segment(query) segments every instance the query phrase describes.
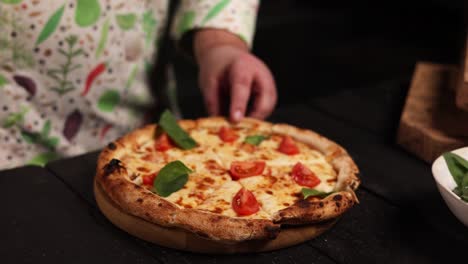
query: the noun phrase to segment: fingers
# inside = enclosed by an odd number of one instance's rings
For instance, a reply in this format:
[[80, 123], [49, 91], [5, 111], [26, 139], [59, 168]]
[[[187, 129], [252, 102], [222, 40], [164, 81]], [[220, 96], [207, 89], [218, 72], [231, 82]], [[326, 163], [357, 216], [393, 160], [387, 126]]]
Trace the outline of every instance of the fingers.
[[277, 101], [277, 94], [274, 80], [270, 71], [265, 67], [258, 71], [255, 78], [255, 85], [254, 90], [256, 93], [256, 95], [252, 111], [250, 115], [251, 117], [259, 119], [264, 119], [269, 116], [272, 112]]
[[240, 61], [240, 63], [234, 63], [231, 68], [229, 78], [231, 88], [230, 90], [231, 96], [230, 113], [230, 117], [231, 121], [235, 122], [239, 122], [245, 115], [249, 98], [251, 93], [251, 89], [253, 82], [254, 77], [255, 69], [248, 69], [251, 67], [250, 64]]
[[[208, 76], [210, 77], [202, 78], [200, 80], [200, 87], [202, 87], [205, 105], [209, 115], [213, 116], [214, 115], [219, 115], [220, 113], [219, 96], [219, 88], [220, 82], [217, 78], [213, 76]], [[200, 75], [203, 76], [205, 75]]]

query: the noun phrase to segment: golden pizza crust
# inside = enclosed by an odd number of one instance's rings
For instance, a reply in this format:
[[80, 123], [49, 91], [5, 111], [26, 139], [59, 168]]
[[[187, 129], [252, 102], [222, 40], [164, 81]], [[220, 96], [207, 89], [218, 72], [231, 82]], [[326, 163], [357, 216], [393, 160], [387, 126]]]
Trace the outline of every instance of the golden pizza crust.
[[128, 213], [119, 208], [104, 192], [100, 186], [95, 182], [94, 187], [94, 192], [97, 204], [105, 216], [114, 224], [129, 233], [144, 240], [164, 246], [181, 250], [204, 253], [219, 254], [226, 254], [270, 251], [295, 245], [314, 238], [318, 236], [333, 226], [337, 220], [327, 221], [312, 225], [294, 226], [290, 226], [283, 228], [277, 237], [272, 240], [250, 240], [231, 244], [219, 243], [215, 241], [201, 237], [192, 232], [177, 228], [166, 227], [158, 225], [141, 218]]
[[[335, 143], [313, 132], [282, 124], [273, 125], [267, 122], [247, 118], [236, 126], [244, 127], [281, 134], [287, 134], [300, 141], [319, 150], [326, 157], [338, 174], [338, 181], [335, 189], [335, 193], [322, 200], [302, 200], [280, 211], [273, 216], [273, 220], [261, 219], [250, 219], [239, 217], [230, 217], [205, 211], [194, 209], [181, 208], [146, 189], [130, 181], [127, 169], [120, 161], [124, 155], [136, 145], [141, 145], [153, 139], [157, 126], [151, 125], [138, 129], [110, 144], [103, 150], [99, 157], [96, 176], [96, 181], [112, 201], [124, 211], [153, 223], [167, 227], [177, 227], [194, 233], [205, 238], [225, 243], [233, 243], [242, 241], [272, 239], [276, 237], [280, 231], [281, 224], [305, 224], [316, 223], [336, 218], [352, 206], [357, 200], [354, 191], [359, 185], [358, 168], [345, 150]], [[218, 127], [230, 124], [223, 118], [216, 117], [194, 120], [183, 120], [178, 123], [185, 129], [197, 127]]]

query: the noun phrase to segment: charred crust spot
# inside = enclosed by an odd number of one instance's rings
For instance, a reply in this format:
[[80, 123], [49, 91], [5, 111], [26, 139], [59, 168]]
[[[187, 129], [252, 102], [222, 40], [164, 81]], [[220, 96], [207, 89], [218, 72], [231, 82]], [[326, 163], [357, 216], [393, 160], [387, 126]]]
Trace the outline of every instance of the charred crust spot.
[[288, 203], [283, 203], [284, 206], [290, 206], [290, 204]]
[[248, 227], [252, 227], [255, 225], [251, 222], [248, 222], [247, 225]]
[[319, 204], [318, 204], [320, 208], [324, 207], [324, 203], [323, 202], [319, 202]]
[[303, 197], [302, 193], [292, 193], [291, 196], [301, 199]]
[[342, 195], [338, 194], [334, 196], [333, 199], [333, 200], [337, 201], [341, 201], [342, 199]]
[[311, 204], [307, 201], [305, 200], [301, 200], [296, 204], [301, 208], [308, 208], [310, 205]]
[[109, 143], [107, 147], [111, 150], [113, 150], [117, 149], [116, 143], [115, 145], [112, 141], [111, 143]]
[[341, 203], [339, 202], [337, 202], [335, 203], [338, 208], [342, 207], [341, 206]]
[[143, 199], [142, 198], [138, 198], [136, 201], [139, 203], [143, 203]]
[[286, 216], [287, 215], [283, 212], [280, 212], [279, 216], [282, 218]]
[[110, 162], [103, 167], [104, 172], [104, 176], [106, 177], [113, 173], [113, 172], [117, 170], [118, 172], [121, 168], [125, 168], [121, 165], [121, 161], [117, 159], [112, 159]]
[[136, 179], [139, 175], [140, 174], [134, 173], [131, 175], [130, 174], [130, 178], [132, 181]]
[[158, 203], [158, 207], [162, 207], [164, 205], [162, 203]]
[[265, 229], [266, 232], [268, 237], [269, 238], [271, 239], [276, 238], [280, 231], [280, 227], [278, 226], [266, 226]]
[[139, 189], [143, 187], [140, 186], [135, 184], [134, 187], [135, 189]]
[[264, 191], [268, 194], [273, 195], [273, 192], [269, 190]]

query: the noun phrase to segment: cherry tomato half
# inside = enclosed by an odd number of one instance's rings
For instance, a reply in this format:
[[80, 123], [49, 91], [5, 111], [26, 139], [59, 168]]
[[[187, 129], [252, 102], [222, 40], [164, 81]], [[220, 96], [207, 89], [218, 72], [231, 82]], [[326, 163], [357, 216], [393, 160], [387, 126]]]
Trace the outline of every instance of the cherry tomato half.
[[253, 214], [259, 211], [260, 207], [258, 202], [252, 192], [244, 188], [241, 188], [233, 198], [232, 203], [233, 210], [239, 215], [244, 216]]
[[222, 141], [227, 142], [233, 142], [238, 139], [239, 136], [237, 134], [233, 129], [225, 126], [224, 126], [222, 127], [221, 127], [218, 133]]
[[283, 153], [289, 155], [294, 155], [299, 153], [299, 150], [294, 140], [289, 136], [284, 136], [279, 146], [278, 150]]
[[157, 138], [155, 144], [155, 148], [157, 151], [161, 151], [163, 152], [168, 150], [175, 146], [174, 145], [171, 141], [171, 140], [167, 134], [168, 133], [163, 133]]
[[321, 182], [314, 172], [313, 172], [308, 168], [301, 163], [299, 161], [293, 168], [291, 173], [293, 178], [298, 184], [302, 186], [306, 186], [312, 188], [316, 186]]
[[265, 168], [265, 164], [266, 165], [264, 161], [235, 161], [231, 163], [230, 170], [231, 177], [235, 180], [242, 178], [244, 178], [258, 175], [262, 174], [262, 173]]
[[143, 184], [146, 185], [150, 185], [152, 186], [157, 175], [157, 173], [152, 173], [154, 174], [145, 175], [141, 178], [143, 178]]

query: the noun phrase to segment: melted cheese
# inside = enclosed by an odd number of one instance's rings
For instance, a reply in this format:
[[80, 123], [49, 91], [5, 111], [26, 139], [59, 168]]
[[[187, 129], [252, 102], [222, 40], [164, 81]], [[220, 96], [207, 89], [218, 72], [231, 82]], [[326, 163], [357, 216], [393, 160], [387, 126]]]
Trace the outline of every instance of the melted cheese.
[[278, 175], [290, 175], [294, 165], [300, 162], [312, 171], [321, 181], [319, 185], [313, 188], [327, 193], [333, 191], [336, 184], [337, 176], [335, 171], [332, 166], [328, 163], [323, 155], [319, 152], [300, 142], [296, 142], [299, 149], [300, 153], [293, 155], [287, 155], [282, 153], [277, 150], [278, 149], [281, 138], [273, 135], [271, 138], [263, 141], [260, 145], [258, 151], [255, 151], [254, 156], [258, 159], [266, 161], [267, 167], [271, 169], [273, 174]]
[[[287, 155], [277, 151], [283, 136], [277, 135], [270, 135], [245, 128], [235, 128], [239, 137], [235, 142], [225, 143], [218, 137], [218, 128], [195, 128], [188, 131], [200, 146], [190, 150], [184, 150], [177, 148], [172, 148], [164, 152], [158, 152], [154, 150], [154, 142], [148, 142], [131, 150], [129, 154], [123, 157], [122, 161], [131, 172], [129, 178], [133, 183], [141, 185], [143, 176], [159, 171], [168, 162], [179, 160], [194, 171], [189, 176], [189, 180], [182, 189], [164, 198], [182, 208], [195, 208], [232, 217], [238, 217], [232, 207], [232, 200], [236, 193], [243, 187], [251, 191], [255, 196], [261, 207], [260, 211], [255, 214], [242, 217], [260, 219], [270, 219], [276, 213], [302, 199], [301, 189], [303, 188], [294, 181], [291, 175], [292, 168], [296, 163], [300, 162], [314, 172], [322, 182], [313, 189], [325, 192], [332, 192], [336, 184], [337, 174], [321, 153], [300, 142], [296, 142], [301, 153], [294, 155]], [[266, 167], [262, 175], [245, 178], [233, 182], [229, 174], [229, 168], [233, 161], [262, 160], [266, 162]], [[262, 134], [269, 137], [256, 146], [245, 144], [244, 140], [247, 135], [257, 135]]]
[[253, 192], [257, 199], [261, 204], [263, 209], [271, 215], [295, 203], [297, 200], [302, 199], [301, 191], [302, 187], [296, 184], [288, 175], [281, 174], [279, 175], [255, 176], [241, 179], [240, 182], [243, 186], [247, 188]]
[[[234, 197], [237, 193], [243, 186], [239, 182], [235, 181], [226, 182], [201, 204], [196, 208], [199, 209], [232, 217], [237, 217], [236, 213], [232, 207], [232, 201]], [[256, 213], [245, 217], [247, 218], [258, 219], [269, 219], [270, 215], [266, 212], [261, 209]]]
[[173, 193], [169, 196], [165, 198], [181, 207], [188, 208], [195, 208], [206, 200], [210, 195], [227, 181], [230, 181], [230, 177], [227, 175], [220, 175], [214, 176], [210, 174], [204, 173], [195, 172], [190, 174], [189, 175], [189, 180], [182, 189], [178, 191]]

